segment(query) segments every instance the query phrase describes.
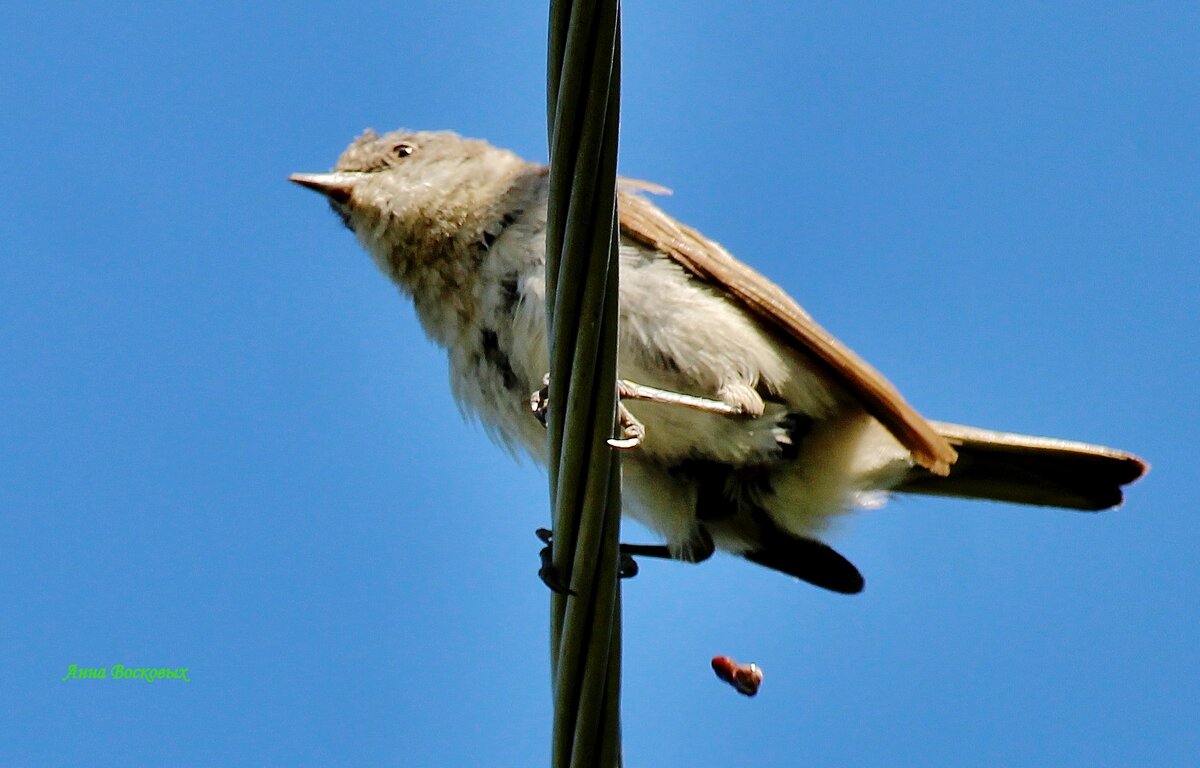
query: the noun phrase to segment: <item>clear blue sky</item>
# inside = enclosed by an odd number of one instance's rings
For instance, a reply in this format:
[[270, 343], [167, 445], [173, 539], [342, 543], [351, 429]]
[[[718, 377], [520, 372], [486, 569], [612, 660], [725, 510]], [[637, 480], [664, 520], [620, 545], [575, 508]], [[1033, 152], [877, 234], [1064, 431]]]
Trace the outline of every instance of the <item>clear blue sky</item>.
[[[448, 392], [443, 354], [424, 340], [411, 310], [314, 195], [286, 183], [288, 172], [325, 170], [362, 128], [451, 128], [544, 159], [545, 10], [541, 3], [161, 4], [14, 4], [0, 22], [0, 297], [0, 763], [6, 766], [277, 765], [545, 766], [550, 720], [546, 589], [538, 582], [535, 528], [548, 522], [544, 472], [513, 461], [459, 416]], [[1200, 12], [1194, 2], [1121, 10], [1103, 3], [890, 4], [643, 2], [626, 7], [622, 172], [674, 188], [664, 206], [779, 282], [933, 417], [1117, 445], [1144, 455], [1155, 467], [1119, 511], [1098, 516], [913, 497], [849, 520], [834, 542], [865, 571], [867, 592], [852, 599], [822, 592], [724, 556], [701, 566], [648, 562], [625, 590], [624, 746], [629, 766], [1187, 766], [1200, 756], [1197, 625], [1200, 248]], [[189, 667], [191, 682], [61, 681], [70, 664]], [[718, 652], [761, 664], [767, 677], [759, 698], [744, 700], [712, 677], [707, 660]]]

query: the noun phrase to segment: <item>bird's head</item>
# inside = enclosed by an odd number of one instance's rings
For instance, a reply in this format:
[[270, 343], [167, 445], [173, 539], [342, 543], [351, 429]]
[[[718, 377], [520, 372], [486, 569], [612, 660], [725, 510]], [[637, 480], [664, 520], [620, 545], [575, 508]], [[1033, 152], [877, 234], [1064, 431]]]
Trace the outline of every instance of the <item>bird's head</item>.
[[427, 268], [454, 255], [456, 243], [475, 241], [499, 207], [515, 178], [531, 166], [516, 155], [479, 140], [465, 139], [451, 132], [418, 132], [399, 130], [381, 136], [369, 130], [350, 143], [330, 173], [294, 173], [289, 180], [325, 195], [332, 209], [377, 260], [381, 268], [409, 291]]

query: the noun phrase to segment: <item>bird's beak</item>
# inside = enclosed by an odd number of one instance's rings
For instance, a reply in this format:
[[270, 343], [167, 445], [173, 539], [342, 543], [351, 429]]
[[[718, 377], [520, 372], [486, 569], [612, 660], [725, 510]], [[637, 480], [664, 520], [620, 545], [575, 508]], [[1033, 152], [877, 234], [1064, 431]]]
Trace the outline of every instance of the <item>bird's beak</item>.
[[347, 172], [332, 172], [330, 173], [310, 174], [300, 173], [289, 175], [289, 180], [320, 193], [337, 203], [344, 204], [348, 202], [351, 196], [354, 186], [363, 174]]

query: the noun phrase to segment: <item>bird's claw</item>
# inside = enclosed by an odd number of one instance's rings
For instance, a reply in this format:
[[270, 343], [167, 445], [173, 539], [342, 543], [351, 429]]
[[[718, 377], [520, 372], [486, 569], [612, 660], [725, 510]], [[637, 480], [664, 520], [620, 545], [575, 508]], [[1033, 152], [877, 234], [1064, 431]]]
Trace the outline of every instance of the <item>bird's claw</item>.
[[618, 577], [622, 579], [627, 579], [636, 576], [639, 572], [639, 567], [632, 555], [625, 553], [621, 553], [620, 558], [620, 562], [618, 568]]
[[576, 596], [575, 592], [566, 584], [562, 580], [553, 565], [552, 558], [552, 533], [549, 529], [539, 528], [536, 532], [537, 537], [546, 544], [539, 552], [541, 566], [538, 571], [538, 575], [542, 582], [552, 591], [558, 594], [570, 596]]
[[622, 438], [611, 438], [606, 442], [614, 448], [621, 450], [628, 450], [638, 447], [642, 442], [646, 433], [645, 427], [622, 403], [618, 403], [618, 417], [622, 433]]
[[[546, 546], [539, 551], [541, 563], [538, 573], [539, 577], [548, 588], [559, 594], [574, 596], [578, 594], [562, 581], [552, 563], [552, 554], [553, 534], [551, 530], [544, 528], [537, 528], [535, 534]], [[632, 555], [622, 550], [618, 567], [618, 577], [622, 579], [632, 578], [638, 574], [639, 567]]]
[[550, 376], [548, 372], [543, 378], [543, 386], [539, 389], [534, 391], [530, 397], [530, 406], [531, 410], [543, 427], [547, 427], [547, 414], [549, 406], [549, 384]]

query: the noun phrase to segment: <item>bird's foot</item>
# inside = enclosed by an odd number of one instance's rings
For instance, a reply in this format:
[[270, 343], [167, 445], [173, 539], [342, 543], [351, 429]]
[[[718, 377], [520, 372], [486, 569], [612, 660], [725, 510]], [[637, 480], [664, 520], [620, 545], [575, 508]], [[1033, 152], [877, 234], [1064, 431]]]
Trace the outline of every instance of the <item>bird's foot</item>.
[[611, 438], [606, 441], [610, 446], [622, 450], [630, 450], [640, 445], [646, 435], [646, 427], [619, 401], [617, 406], [618, 418], [622, 433], [622, 438]]
[[541, 565], [538, 571], [538, 576], [547, 587], [553, 592], [564, 595], [574, 596], [577, 594], [563, 582], [552, 562], [552, 550], [553, 534], [551, 530], [539, 527], [535, 532], [537, 536], [545, 545], [539, 552]]
[[[648, 557], [696, 563], [701, 562], [712, 555], [714, 548], [711, 536], [702, 529], [695, 545], [689, 547], [681, 553], [674, 553], [667, 545], [647, 544], [619, 544], [620, 561], [618, 567], [618, 577], [624, 579], [631, 578], [639, 574], [639, 567], [634, 557]], [[546, 546], [538, 553], [542, 564], [537, 574], [548, 588], [557, 593], [572, 596], [577, 595], [562, 579], [553, 567], [552, 560], [553, 532], [545, 528], [538, 528], [535, 533]]]
[[547, 426], [547, 416], [549, 405], [549, 386], [550, 376], [548, 372], [543, 378], [543, 384], [541, 388], [533, 392], [530, 397], [530, 405], [532, 413], [542, 425], [543, 427]]
[[[655, 388], [622, 379], [617, 382], [619, 400], [635, 400], [680, 406], [718, 415], [741, 417], [757, 416], [744, 406]], [[622, 434], [621, 438], [612, 438], [607, 441], [610, 446], [622, 450], [637, 448], [646, 437], [646, 428], [625, 406], [622, 402], [618, 402], [618, 418]], [[547, 415], [550, 403], [549, 392], [549, 373], [543, 377], [543, 386], [530, 395], [530, 410], [543, 426], [547, 425]]]

